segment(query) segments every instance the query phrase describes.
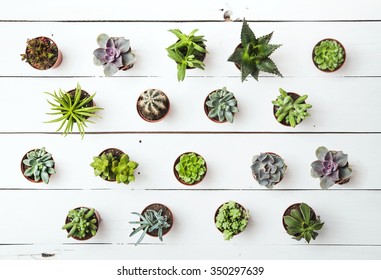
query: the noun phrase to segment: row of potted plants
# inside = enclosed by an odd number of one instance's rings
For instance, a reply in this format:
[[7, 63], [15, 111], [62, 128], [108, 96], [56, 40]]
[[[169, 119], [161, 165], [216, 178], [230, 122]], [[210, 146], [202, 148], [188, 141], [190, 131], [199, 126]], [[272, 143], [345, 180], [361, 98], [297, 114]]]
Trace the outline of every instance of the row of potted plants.
[[[244, 18], [241, 33], [241, 41], [227, 61], [234, 62], [236, 66], [241, 72], [241, 78], [242, 82], [250, 75], [257, 79], [260, 71], [266, 72], [272, 74], [282, 77], [282, 75], [275, 64], [269, 56], [282, 45], [278, 44], [270, 44], [273, 32], [257, 38]], [[183, 81], [186, 74], [186, 70], [195, 68], [204, 69], [205, 67], [204, 60], [207, 53], [206, 45], [206, 41], [203, 35], [196, 35], [197, 29], [195, 29], [188, 34], [184, 34], [178, 29], [168, 30], [176, 36], [177, 41], [168, 47], [166, 49], [168, 56], [176, 62], [177, 68], [177, 75], [178, 81]], [[119, 70], [126, 70], [132, 68], [135, 62], [136, 57], [131, 48], [130, 40], [120, 37], [111, 37], [106, 34], [100, 34], [97, 39], [98, 48], [93, 51], [94, 59], [94, 64], [98, 66], [103, 66], [105, 76], [111, 76]], [[27, 40], [27, 45], [25, 53], [21, 54], [23, 60], [27, 62], [33, 67], [37, 69], [44, 70], [60, 66], [62, 59], [62, 54], [54, 41], [46, 37], [39, 37]], [[338, 70], [344, 63], [346, 56], [345, 49], [339, 41], [329, 38], [318, 42], [313, 49], [312, 54], [312, 58], [313, 62], [318, 69], [327, 72], [332, 72]]]
[[[154, 203], [145, 207], [141, 213], [135, 212], [130, 213], [137, 216], [138, 220], [129, 222], [135, 226], [129, 237], [131, 237], [140, 232], [140, 236], [134, 245], [139, 245], [146, 235], [157, 237], [163, 242], [163, 236], [171, 230], [174, 222], [174, 217], [170, 209], [165, 205], [158, 203]], [[282, 219], [283, 226], [289, 235], [298, 241], [302, 239], [309, 243], [311, 239], [315, 240], [318, 235], [318, 231], [323, 227], [324, 223], [320, 221], [320, 217], [316, 215], [313, 209], [305, 203], [296, 203], [289, 206], [284, 212]], [[249, 223], [249, 211], [245, 209], [242, 205], [234, 201], [228, 201], [220, 206], [216, 211], [214, 217], [214, 222], [217, 229], [222, 233], [225, 240], [230, 240], [236, 235], [244, 231]], [[101, 221], [100, 215], [96, 209], [87, 207], [78, 207], [69, 211], [62, 229], [67, 230], [67, 238], [71, 237], [77, 240], [86, 240], [96, 235], [98, 229]]]
[[[316, 151], [317, 160], [311, 163], [311, 176], [315, 178], [319, 178], [321, 188], [326, 189], [336, 184], [342, 184], [347, 183], [352, 175], [352, 170], [349, 166], [348, 159], [348, 155], [340, 151], [329, 150], [325, 147], [321, 146]], [[93, 157], [93, 162], [89, 165], [93, 168], [95, 176], [99, 176], [106, 181], [113, 181], [126, 184], [135, 181], [135, 177], [134, 173], [139, 164], [131, 160], [129, 156], [121, 150], [114, 148], [110, 148], [103, 151], [97, 156]], [[253, 177], [260, 185], [271, 189], [283, 179], [287, 170], [287, 166], [283, 159], [277, 154], [270, 152], [266, 152], [253, 156], [251, 168]], [[45, 148], [31, 150], [23, 156], [21, 163], [21, 171], [27, 179], [33, 182], [43, 182], [48, 183], [51, 175], [55, 173], [55, 162], [51, 154], [46, 151]], [[207, 165], [205, 159], [200, 155], [194, 152], [187, 152], [180, 155], [175, 161], [173, 167], [173, 171], [175, 176], [179, 182], [185, 185], [195, 185], [203, 180], [207, 172]]]

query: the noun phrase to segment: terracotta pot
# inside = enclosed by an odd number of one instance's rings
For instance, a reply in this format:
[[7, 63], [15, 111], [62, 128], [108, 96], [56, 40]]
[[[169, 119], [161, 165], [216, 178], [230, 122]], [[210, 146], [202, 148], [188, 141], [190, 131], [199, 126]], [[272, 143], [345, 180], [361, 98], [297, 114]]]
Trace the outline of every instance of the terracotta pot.
[[[50, 67], [45, 69], [41, 68], [39, 68], [35, 65], [30, 62], [29, 63], [28, 54], [28, 48], [27, 46], [25, 51], [26, 59], [26, 60], [30, 66], [31, 65], [34, 68], [38, 70], [47, 70], [52, 68], [56, 68], [61, 64], [63, 57], [62, 53], [61, 52], [58, 48], [58, 46], [57, 49], [58, 49], [57, 58], [53, 65]], [[52, 45], [56, 45], [57, 47], [56, 43], [51, 39], [47, 37], [43, 36], [40, 36], [33, 39], [44, 38], [45, 38], [49, 40]]]
[[[300, 96], [299, 94], [291, 92], [287, 92], [287, 93], [294, 101], [298, 99]], [[279, 108], [278, 106], [273, 105], [273, 114], [275, 119], [277, 120], [277, 119], [276, 115], [275, 115]], [[279, 123], [280, 123], [285, 126], [291, 127], [291, 125], [286, 122], [285, 118], [280, 122], [276, 121]], [[305, 104], [306, 102], [304, 101], [300, 104]], [[303, 121], [303, 120], [299, 123], [299, 124]], [[298, 123], [296, 124], [297, 126], [298, 124]]]
[[[28, 169], [28, 165], [27, 167], [23, 162], [24, 159], [27, 159], [27, 154], [37, 149], [32, 149], [34, 150], [31, 150], [25, 154], [21, 160], [21, 165], [20, 163], [21, 171], [22, 173], [25, 178], [29, 181], [33, 183], [42, 183], [43, 181], [41, 178], [39, 181], [35, 181], [34, 179], [34, 175], [33, 177], [28, 177], [24, 175], [25, 170]], [[53, 165], [53, 169], [55, 166], [55, 162]], [[52, 159], [54, 162], [53, 156]], [[49, 173], [49, 177], [51, 176]]]
[[[287, 227], [286, 223], [285, 223], [283, 218], [286, 216], [290, 216], [292, 210], [300, 210], [300, 207], [301, 203], [296, 203], [291, 205], [285, 210], [285, 211], [282, 217], [282, 223], [285, 230], [287, 231]], [[310, 206], [311, 215], [312, 213], [311, 217], [312, 219], [316, 219], [317, 217], [313, 209]], [[298, 235], [293, 235], [296, 236]]]
[[[216, 224], [217, 215], [218, 215], [220, 208], [225, 204], [229, 202], [224, 202], [226, 203], [221, 204], [216, 211], [214, 217], [214, 223]], [[243, 210], [241, 211], [247, 211], [245, 207], [244, 207], [240, 204], [236, 202], [235, 202], [238, 206], [239, 207]], [[245, 230], [247, 226], [246, 226], [244, 230], [241, 231], [234, 235], [235, 236], [239, 234]], [[216, 226], [217, 229], [222, 233], [223, 233], [223, 230], [222, 230]]]
[[[96, 209], [93, 216], [93, 218], [95, 218], [97, 222], [96, 221], [97, 230], [98, 232], [100, 222], [101, 220], [99, 213]], [[74, 239], [81, 241], [87, 240], [93, 237], [91, 234], [87, 234], [85, 238], [79, 238], [75, 236], [70, 236]], [[83, 206], [75, 208], [75, 210], [79, 210], [80, 208], [84, 208], [91, 209], [93, 208], [85, 207], [86, 206]], [[66, 216], [65, 223], [66, 224], [70, 221], [68, 216]], [[66, 229], [67, 233], [69, 233], [70, 229]]]
[[[327, 38], [319, 41], [314, 47], [312, 51], [312, 60], [317, 69], [319, 69], [321, 71], [328, 73], [334, 72], [338, 70], [344, 65], [346, 58], [346, 51], [344, 47], [338, 40], [331, 38]], [[315, 63], [314, 58], [315, 55], [314, 54], [315, 47], [319, 45], [322, 41], [326, 41], [324, 40], [329, 40], [337, 42], [342, 48], [343, 48], [344, 52], [343, 62], [339, 67], [332, 71], [327, 69], [324, 70], [319, 68], [317, 64]]]
[[151, 116], [151, 117], [147, 114], [144, 113], [138, 105], [139, 102], [142, 98], [142, 93], [139, 97], [136, 104], [137, 111], [140, 117], [144, 120], [148, 122], [156, 122], [160, 121], [166, 117], [170, 109], [170, 103], [169, 99], [165, 93], [161, 91], [160, 92], [165, 96], [166, 100], [165, 103], [167, 107], [167, 110], [165, 111], [160, 112], [160, 113], [157, 117], [155, 116]]
[[206, 171], [205, 172], [199, 181], [195, 182], [192, 184], [187, 183], [185, 182], [180, 178], [178, 173], [175, 167], [180, 161], [180, 157], [185, 154], [193, 153], [197, 156], [201, 156], [200, 155], [194, 152], [186, 152], [178, 156], [178, 157], [174, 163], [173, 167], [173, 171], [176, 178], [179, 182], [183, 184], [188, 186], [192, 186], [196, 185], [202, 181], [205, 177], [207, 172], [207, 165], [205, 160], [204, 158], [205, 164]]
[[[122, 150], [115, 148], [108, 148], [104, 150], [98, 155], [101, 156], [103, 154], [107, 154], [111, 152], [114, 157], [120, 158], [124, 153]], [[117, 180], [115, 179], [107, 179], [107, 178], [103, 180], [110, 182], [114, 182]], [[103, 179], [102, 176], [101, 178]]]
[[[141, 213], [143, 216], [145, 212], [149, 209], [150, 209], [154, 210], [158, 212], [160, 209], [164, 209], [162, 211], [162, 215], [165, 216], [167, 216], [167, 222], [171, 225], [167, 228], [163, 229], [162, 234], [163, 236], [169, 232], [172, 228], [174, 220], [173, 214], [172, 213], [170, 209], [165, 205], [158, 203], [154, 203], [145, 207]], [[154, 237], [158, 237], [158, 230], [155, 230], [151, 232], [147, 231], [146, 234], [147, 234]]]
[[[215, 91], [210, 92], [207, 96], [204, 101], [204, 111], [207, 117], [211, 120], [216, 123], [224, 123], [228, 122], [226, 118], [225, 119], [224, 121], [219, 121], [218, 117], [216, 118], [210, 118], [208, 115], [211, 109], [212, 108], [209, 108], [206, 104], [206, 103], [209, 99], [210, 94], [211, 94], [216, 91], [218, 90], [213, 90]], [[233, 117], [235, 114], [236, 113], [233, 113]], [[237, 108], [238, 106], [238, 101], [237, 103]]]

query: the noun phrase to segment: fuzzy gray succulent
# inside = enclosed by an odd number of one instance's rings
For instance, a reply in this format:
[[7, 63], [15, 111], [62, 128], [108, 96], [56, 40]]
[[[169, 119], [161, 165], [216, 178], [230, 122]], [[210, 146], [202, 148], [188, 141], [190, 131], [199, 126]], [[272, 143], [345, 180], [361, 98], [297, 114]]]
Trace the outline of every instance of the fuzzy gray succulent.
[[97, 38], [97, 42], [99, 46], [93, 53], [94, 57], [94, 64], [98, 66], [102, 65], [104, 68], [104, 74], [107, 76], [111, 76], [115, 73], [122, 68], [127, 68], [133, 64], [135, 60], [135, 56], [132, 52], [130, 46], [130, 41], [122, 37], [110, 37], [106, 34], [100, 34]]
[[54, 163], [55, 163], [53, 159], [51, 154], [46, 151], [44, 147], [40, 149], [36, 149], [27, 153], [27, 158], [23, 160], [23, 164], [29, 167], [24, 171], [24, 175], [28, 177], [32, 177], [37, 182], [41, 180], [48, 185], [49, 181], [50, 174], [55, 174]]
[[228, 91], [225, 86], [223, 88], [215, 91], [208, 95], [208, 99], [206, 105], [209, 109], [208, 117], [213, 119], [218, 118], [219, 121], [222, 122], [226, 120], [232, 123], [234, 120], [234, 114], [239, 111], [237, 107], [237, 101], [233, 93]]
[[348, 165], [348, 155], [343, 153], [342, 151], [329, 151], [326, 147], [322, 146], [316, 150], [316, 155], [318, 159], [311, 164], [311, 176], [320, 179], [320, 184], [321, 188], [326, 189], [332, 186], [336, 183], [344, 183], [349, 180], [352, 174], [352, 169]]
[[144, 116], [150, 119], [157, 119], [163, 116], [168, 110], [168, 99], [166, 95], [161, 91], [157, 89], [148, 89], [140, 95], [139, 99], [137, 104], [140, 111]]
[[287, 168], [287, 166], [284, 161], [281, 157], [275, 154], [271, 153], [262, 153], [259, 155], [255, 155], [253, 158], [251, 167], [253, 176], [257, 180], [260, 185], [265, 186], [271, 188], [276, 184], [280, 182], [283, 178]]

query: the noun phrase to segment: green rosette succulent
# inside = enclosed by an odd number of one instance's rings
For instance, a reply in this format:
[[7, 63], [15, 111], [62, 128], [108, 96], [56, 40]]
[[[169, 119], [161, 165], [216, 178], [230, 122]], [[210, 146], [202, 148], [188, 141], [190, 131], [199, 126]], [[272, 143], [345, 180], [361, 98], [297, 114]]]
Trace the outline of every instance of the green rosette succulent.
[[341, 45], [335, 40], [328, 39], [321, 41], [314, 49], [313, 54], [313, 59], [318, 68], [324, 71], [334, 71], [340, 67], [344, 63], [345, 57], [345, 51]]
[[227, 121], [231, 123], [234, 121], [234, 114], [238, 112], [237, 101], [233, 93], [228, 91], [225, 86], [221, 89], [219, 89], [209, 94], [206, 103], [205, 103], [209, 111], [208, 113], [208, 117], [214, 119], [219, 120], [217, 121], [222, 122]]
[[24, 175], [27, 177], [33, 178], [35, 182], [39, 182], [41, 180], [48, 185], [50, 176], [51, 175], [56, 173], [54, 167], [55, 162], [54, 161], [51, 154], [46, 151], [44, 147], [40, 149], [36, 149], [26, 154], [26, 159], [21, 162], [27, 167], [24, 172]]
[[185, 183], [191, 185], [196, 183], [202, 180], [205, 175], [207, 170], [206, 167], [206, 163], [204, 159], [199, 155], [195, 153], [191, 152], [192, 153], [186, 153], [180, 156], [179, 162], [175, 165], [175, 169], [180, 179]]

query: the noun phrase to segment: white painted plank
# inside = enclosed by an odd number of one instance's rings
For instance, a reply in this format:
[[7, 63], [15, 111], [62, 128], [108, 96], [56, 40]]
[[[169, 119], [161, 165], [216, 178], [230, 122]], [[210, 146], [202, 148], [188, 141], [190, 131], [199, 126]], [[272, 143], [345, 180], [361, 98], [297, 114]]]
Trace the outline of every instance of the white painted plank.
[[[81, 243], [102, 243], [123, 244], [131, 248], [138, 237], [128, 237], [133, 227], [128, 222], [136, 219], [131, 211], [141, 211], [146, 205], [156, 202], [165, 204], [172, 210], [175, 220], [172, 230], [164, 237], [163, 244], [157, 239], [148, 236], [143, 240], [142, 247], [146, 244], [159, 244], [169, 247], [175, 245], [219, 246], [220, 247], [238, 245], [280, 245], [294, 245], [301, 246], [305, 244], [292, 239], [285, 231], [282, 225], [282, 214], [290, 204], [302, 201], [310, 205], [325, 223], [316, 240], [311, 243], [317, 245], [381, 245], [381, 234], [379, 213], [381, 209], [380, 200], [381, 192], [369, 191], [320, 191], [310, 192], [296, 191], [285, 192], [213, 191], [63, 191], [45, 191], [6, 191], [0, 196], [1, 208], [10, 210], [4, 212], [0, 226], [3, 244], [20, 244], [50, 245], [80, 243], [71, 239], [67, 239], [65, 231], [61, 229], [68, 210], [78, 206], [87, 206], [97, 208], [103, 220], [96, 236], [90, 240]], [[215, 211], [220, 205], [229, 200], [237, 201], [248, 209], [251, 215], [247, 229], [229, 241], [223, 240], [222, 234], [216, 229], [213, 221]], [[212, 255], [219, 259], [220, 253], [217, 249]], [[161, 245], [152, 250], [164, 250]], [[138, 259], [144, 256], [134, 255]], [[202, 258], [203, 252], [198, 253]], [[244, 250], [250, 250], [250, 246]]]
[[[258, 84], [242, 84], [238, 79], [210, 78], [189, 78], [181, 84], [169, 78], [150, 77], [146, 78], [130, 78], [123, 79], [81, 78], [55, 78], [45, 79], [25, 78], [21, 80], [17, 78], [0, 78], [0, 84], [6, 97], [2, 99], [2, 108], [0, 118], [5, 120], [12, 116], [12, 120], [0, 123], [0, 132], [54, 132], [61, 126], [57, 123], [49, 124], [43, 123], [55, 118], [46, 114], [50, 111], [50, 106], [46, 100], [51, 98], [42, 92], [53, 92], [60, 88], [68, 91], [75, 88], [77, 81], [88, 93], [96, 93], [95, 99], [96, 105], [105, 109], [98, 114], [103, 118], [93, 118], [94, 124], [89, 124], [87, 132], [165, 131], [224, 132], [333, 132], [381, 132], [379, 94], [381, 90], [380, 78], [339, 78], [335, 79], [319, 78], [297, 78], [283, 79], [276, 83], [271, 79], [264, 79]], [[314, 106], [309, 111], [312, 115], [295, 128], [287, 127], [278, 123], [274, 117], [272, 101], [278, 96], [280, 87], [288, 91], [309, 95], [307, 102]], [[204, 109], [204, 100], [211, 91], [224, 86], [234, 93], [238, 101], [239, 111], [236, 115], [234, 123], [217, 124], [207, 118]], [[149, 88], [158, 88], [167, 93], [171, 103], [171, 108], [167, 117], [158, 123], [149, 123], [140, 118], [136, 109], [136, 102], [140, 94]]]
[[0, 11], [0, 18], [4, 20], [223, 20], [223, 13], [229, 9], [232, 13], [231, 19], [235, 19], [244, 17], [259, 20], [375, 20], [380, 19], [378, 11], [381, 7], [379, 2], [374, 0], [366, 0], [359, 2], [343, 2], [339, 0], [321, 0], [316, 6], [301, 0], [273, 0], [269, 2], [246, 0], [235, 0], [223, 1], [213, 0], [203, 1], [197, 0], [186, 6], [186, 9], [172, 1], [167, 0], [159, 1], [130, 1], [116, 0], [112, 2], [112, 7], [119, 7], [110, 9], [109, 5], [99, 1], [94, 1], [90, 4], [85, 1], [66, 0], [65, 2], [51, 2], [44, 0], [31, 1], [18, 0], [7, 3]]
[[[186, 189], [208, 190], [226, 189], [230, 190], [251, 189], [265, 190], [253, 179], [250, 168], [253, 156], [262, 152], [274, 152], [283, 157], [288, 167], [285, 177], [274, 189], [280, 190], [305, 189], [314, 190], [320, 190], [319, 180], [310, 176], [310, 165], [316, 159], [315, 151], [320, 145], [332, 150], [341, 150], [349, 155], [349, 162], [353, 169], [353, 177], [349, 183], [340, 186], [336, 185], [331, 188], [338, 190], [381, 189], [378, 183], [378, 173], [381, 168], [379, 160], [381, 156], [381, 150], [377, 148], [381, 140], [381, 134], [371, 135], [331, 135], [321, 134], [317, 135], [263, 134], [202, 134], [118, 134], [116, 135], [88, 135], [81, 141], [79, 135], [73, 135], [66, 138], [56, 135], [0, 135], [1, 143], [8, 143], [10, 148], [2, 150], [2, 157], [7, 160], [7, 164], [2, 163], [2, 174], [8, 174], [2, 177], [0, 188], [12, 189], [16, 188], [29, 189], [108, 189], [125, 190], [168, 189], [173, 190]], [[127, 186], [104, 181], [99, 177], [93, 176], [93, 169], [89, 166], [94, 157], [105, 149], [111, 147], [118, 148], [129, 154], [130, 158], [140, 164], [136, 172], [136, 181]], [[55, 158], [57, 174], [51, 177], [49, 185], [31, 183], [24, 178], [19, 167], [21, 159], [25, 153], [32, 149], [44, 146]], [[193, 187], [184, 186], [177, 181], [173, 173], [173, 165], [177, 157], [181, 154], [190, 151], [196, 152], [204, 157], [207, 163], [208, 169], [205, 179], [199, 184]]]
[[[0, 22], [1, 30], [12, 30], [12, 40], [8, 40], [7, 36], [0, 37], [1, 46], [6, 46], [7, 55], [2, 57], [1, 64], [7, 67], [0, 67], [0, 76], [103, 76], [103, 68], [93, 64], [93, 51], [97, 48], [96, 39], [100, 33], [106, 33], [112, 36], [123, 36], [131, 40], [131, 45], [137, 56], [137, 61], [133, 68], [125, 72], [120, 71], [114, 77], [125, 76], [149, 76], [169, 77], [176, 82], [176, 65], [167, 55], [165, 48], [174, 43], [176, 37], [166, 30], [177, 28], [181, 29], [184, 33], [188, 33], [195, 29], [199, 29], [198, 34], [205, 36], [208, 53], [205, 60], [206, 67], [205, 72], [199, 69], [188, 71], [188, 75], [206, 77], [212, 76], [223, 77], [228, 77], [232, 76], [239, 80], [240, 72], [232, 62], [226, 62], [240, 41], [241, 22], [189, 22], [185, 23], [175, 22], [88, 22], [84, 23], [74, 22], [56, 22], [48, 24], [44, 22]], [[337, 22], [333, 23], [325, 22], [274, 22], [258, 22], [249, 24], [258, 37], [274, 31], [272, 43], [283, 45], [272, 56], [280, 71], [286, 77], [323, 77], [328, 78], [346, 76], [380, 76], [381, 72], [378, 66], [381, 62], [381, 39], [377, 36], [369, 36], [365, 34], [376, 34], [380, 29], [381, 22]], [[27, 38], [31, 38], [43, 35], [48, 36], [56, 41], [63, 54], [63, 62], [57, 69], [42, 71], [36, 70], [21, 60], [20, 53], [24, 52]], [[316, 43], [325, 38], [336, 38], [345, 46], [347, 53], [347, 60], [344, 65], [339, 71], [328, 74], [317, 69], [312, 62], [312, 50]], [[247, 87], [258, 83], [250, 77]], [[273, 77], [272, 82], [282, 79]], [[265, 79], [260, 78], [260, 84]]]

